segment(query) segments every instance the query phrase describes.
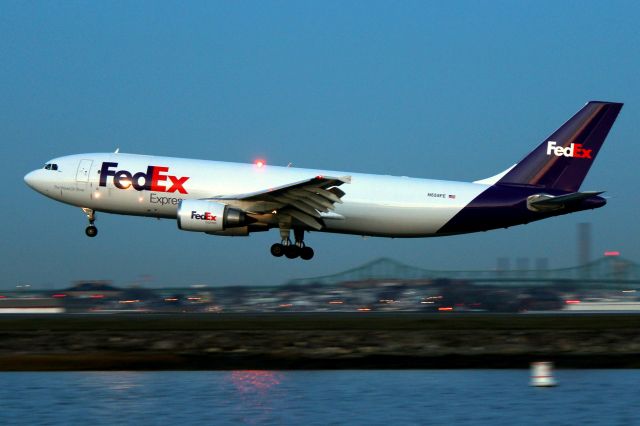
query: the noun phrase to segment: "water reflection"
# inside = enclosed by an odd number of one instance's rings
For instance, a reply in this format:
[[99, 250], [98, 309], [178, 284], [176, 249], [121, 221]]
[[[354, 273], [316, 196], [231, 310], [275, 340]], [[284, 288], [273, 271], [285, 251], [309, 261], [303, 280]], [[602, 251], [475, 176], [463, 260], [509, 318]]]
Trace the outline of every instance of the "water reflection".
[[286, 393], [281, 385], [285, 378], [285, 374], [281, 372], [260, 370], [243, 370], [230, 372], [228, 379], [231, 382], [237, 393], [237, 400], [239, 403], [237, 407], [237, 412], [243, 423], [254, 424], [263, 423], [278, 417], [274, 411], [275, 407], [274, 402], [286, 397]]
[[125, 393], [130, 390], [142, 386], [140, 380], [144, 377], [143, 373], [131, 371], [120, 371], [116, 372], [87, 372], [83, 374], [84, 380], [92, 385], [105, 390], [109, 390], [115, 392], [121, 392]]

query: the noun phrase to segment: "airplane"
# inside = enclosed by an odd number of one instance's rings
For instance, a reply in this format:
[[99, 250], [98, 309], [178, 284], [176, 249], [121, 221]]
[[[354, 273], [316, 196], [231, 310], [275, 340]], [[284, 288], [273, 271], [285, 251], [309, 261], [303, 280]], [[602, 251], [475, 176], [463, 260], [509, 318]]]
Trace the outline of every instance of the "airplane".
[[601, 207], [607, 204], [600, 191], [578, 191], [622, 107], [622, 103], [591, 101], [519, 162], [498, 175], [473, 182], [462, 182], [272, 166], [262, 161], [247, 164], [131, 154], [116, 152], [69, 155], [53, 159], [24, 177], [26, 184], [36, 191], [57, 201], [82, 208], [89, 222], [85, 235], [95, 237], [98, 231], [94, 223], [98, 212], [175, 219], [180, 230], [223, 236], [247, 236], [252, 233], [279, 228], [281, 241], [271, 245], [272, 256], [310, 260], [314, 255], [313, 249], [304, 242], [305, 231], [312, 231], [395, 238], [444, 236], [506, 228], [555, 216]]

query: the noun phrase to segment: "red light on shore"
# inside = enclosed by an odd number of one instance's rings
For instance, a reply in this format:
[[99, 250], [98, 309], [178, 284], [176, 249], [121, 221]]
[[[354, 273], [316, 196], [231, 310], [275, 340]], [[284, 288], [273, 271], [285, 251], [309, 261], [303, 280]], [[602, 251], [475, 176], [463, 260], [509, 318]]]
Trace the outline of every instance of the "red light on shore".
[[440, 307], [439, 306], [438, 311], [453, 311], [453, 307]]
[[66, 294], [54, 294], [53, 293], [52, 298], [63, 298], [67, 296]]
[[604, 256], [608, 257], [615, 256], [620, 256], [620, 252], [618, 251], [605, 251], [604, 254]]
[[579, 300], [566, 300], [565, 303], [568, 304], [578, 304], [582, 302]]

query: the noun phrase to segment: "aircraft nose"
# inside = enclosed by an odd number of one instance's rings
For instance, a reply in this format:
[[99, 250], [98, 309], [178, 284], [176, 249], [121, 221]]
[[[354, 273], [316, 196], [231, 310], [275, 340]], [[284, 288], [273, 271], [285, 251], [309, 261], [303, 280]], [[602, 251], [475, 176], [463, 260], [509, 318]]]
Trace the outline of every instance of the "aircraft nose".
[[28, 173], [24, 176], [24, 180], [27, 185], [31, 188], [37, 191], [39, 190], [39, 184], [41, 181], [40, 170], [35, 170]]
[[27, 185], [32, 188], [34, 187], [35, 181], [35, 171], [31, 171], [24, 176], [24, 180]]

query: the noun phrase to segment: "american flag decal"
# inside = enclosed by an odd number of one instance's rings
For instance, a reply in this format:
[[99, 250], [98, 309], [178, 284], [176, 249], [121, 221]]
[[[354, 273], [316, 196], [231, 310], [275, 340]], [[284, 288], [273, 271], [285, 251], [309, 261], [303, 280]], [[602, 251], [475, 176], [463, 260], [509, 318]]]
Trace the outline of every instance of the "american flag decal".
[[456, 197], [457, 196], [453, 194], [449, 194], [448, 197], [450, 199], [455, 199]]

